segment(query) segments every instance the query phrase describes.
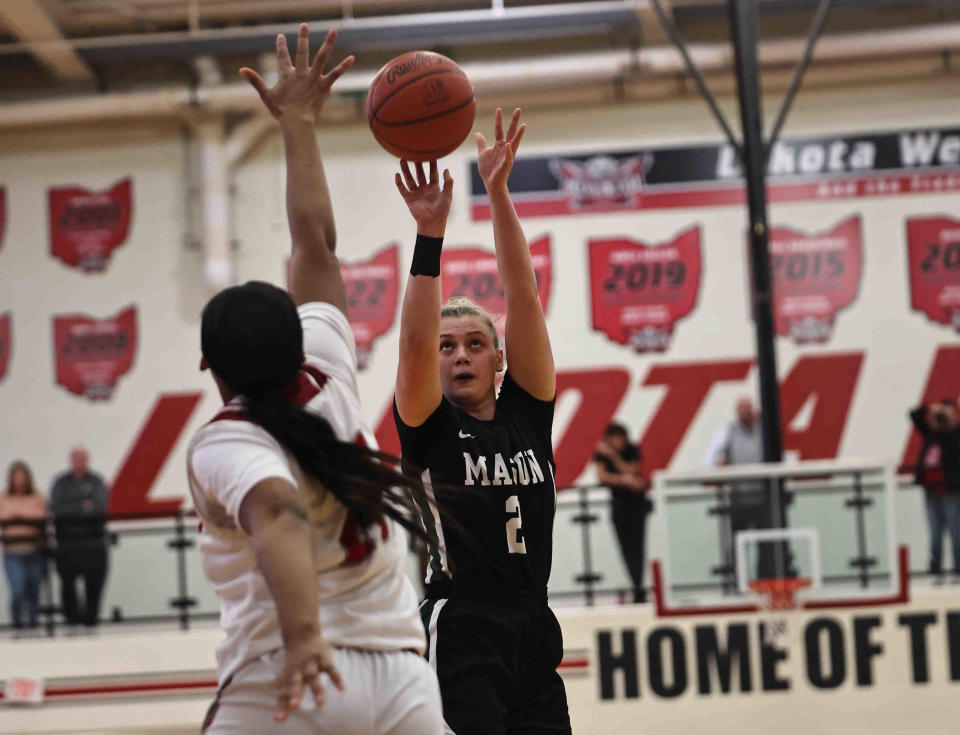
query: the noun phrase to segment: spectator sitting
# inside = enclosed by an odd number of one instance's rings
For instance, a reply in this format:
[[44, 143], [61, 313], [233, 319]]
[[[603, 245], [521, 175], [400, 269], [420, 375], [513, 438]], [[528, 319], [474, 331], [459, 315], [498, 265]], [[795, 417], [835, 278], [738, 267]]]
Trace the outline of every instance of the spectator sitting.
[[[100, 602], [107, 572], [107, 539], [105, 531], [108, 491], [101, 476], [88, 470], [88, 451], [82, 447], [75, 447], [70, 454], [71, 469], [56, 478], [51, 493], [51, 510], [55, 521], [57, 544], [57, 571], [61, 580], [63, 612], [68, 624], [83, 624], [89, 627], [98, 625]], [[77, 597], [77, 578], [84, 580], [84, 605], [79, 605]]]
[[613, 423], [608, 426], [596, 448], [594, 459], [599, 482], [610, 487], [611, 494], [612, 521], [633, 588], [633, 602], [645, 602], [646, 598], [643, 581], [645, 561], [645, 529], [647, 517], [653, 506], [648, 496], [650, 484], [641, 468], [641, 454], [638, 447], [630, 443], [626, 428], [619, 424]]
[[36, 492], [29, 467], [23, 461], [15, 461], [10, 465], [6, 492], [0, 498], [0, 516], [3, 548], [4, 566], [11, 594], [11, 617], [14, 629], [22, 628], [26, 612], [26, 621], [31, 629], [37, 626], [37, 619], [40, 587], [45, 576], [45, 564], [43, 554], [46, 539], [45, 522], [47, 515], [47, 504], [44, 498]]
[[953, 575], [960, 574], [960, 430], [956, 402], [951, 399], [944, 399], [937, 403], [919, 406], [911, 411], [910, 417], [924, 441], [916, 470], [917, 483], [924, 487], [930, 539], [930, 555], [929, 570], [938, 580], [942, 580], [942, 550], [944, 533], [949, 531], [953, 556]]

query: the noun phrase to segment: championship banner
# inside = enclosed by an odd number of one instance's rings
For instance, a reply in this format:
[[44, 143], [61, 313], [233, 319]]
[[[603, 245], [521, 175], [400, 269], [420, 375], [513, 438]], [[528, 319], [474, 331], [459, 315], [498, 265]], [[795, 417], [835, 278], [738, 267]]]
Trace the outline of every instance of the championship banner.
[[0, 315], [0, 381], [5, 377], [8, 367], [12, 348], [11, 341], [12, 330], [11, 323], [11, 314], [7, 312]]
[[676, 322], [690, 313], [695, 307], [700, 286], [702, 265], [700, 226], [683, 231], [673, 241], [652, 245], [626, 238], [604, 239], [591, 239], [589, 243], [589, 262], [593, 329], [605, 333], [612, 341], [632, 347], [637, 353], [666, 351], [669, 347]]
[[[495, 253], [479, 248], [444, 248], [441, 266], [443, 302], [455, 297], [469, 298], [487, 311], [502, 336], [505, 324], [506, 302], [503, 284], [498, 269]], [[545, 234], [530, 245], [530, 254], [536, 277], [539, 297], [544, 313], [548, 313], [552, 278], [551, 238]]]
[[369, 362], [375, 340], [387, 332], [395, 321], [398, 301], [399, 283], [399, 246], [395, 243], [365, 261], [350, 263], [340, 262], [341, 274], [346, 288], [348, 317], [355, 338], [359, 368], [364, 369]]
[[948, 217], [908, 218], [907, 224], [908, 258], [912, 308], [925, 314], [933, 322], [952, 326], [954, 330], [960, 332], [960, 221]]
[[132, 183], [130, 178], [125, 178], [107, 191], [93, 192], [80, 188], [53, 188], [49, 190], [50, 245], [51, 254], [70, 266], [89, 272], [104, 271], [113, 251], [127, 239], [132, 211]]
[[[735, 150], [728, 145], [713, 144], [560, 154], [517, 158], [510, 176], [510, 192], [521, 218], [684, 207], [735, 205], [746, 202], [743, 175]], [[773, 148], [768, 163], [768, 195], [771, 202], [839, 199], [921, 193], [960, 191], [960, 128], [928, 128], [890, 132], [814, 137], [779, 141]], [[473, 220], [490, 219], [489, 202], [474, 159], [470, 166], [471, 212]]]
[[98, 319], [77, 315], [55, 316], [53, 320], [56, 367], [56, 382], [72, 393], [83, 396], [91, 400], [105, 400], [111, 397], [118, 378], [128, 372], [132, 366], [137, 344], [137, 324], [136, 307], [131, 306], [113, 317]]
[[858, 294], [862, 271], [862, 247], [861, 224], [859, 216], [854, 216], [839, 224], [830, 231], [811, 235], [785, 227], [770, 227], [769, 249], [774, 291], [774, 316], [777, 335], [790, 336], [797, 344], [824, 343], [830, 339], [837, 313], [851, 304]]

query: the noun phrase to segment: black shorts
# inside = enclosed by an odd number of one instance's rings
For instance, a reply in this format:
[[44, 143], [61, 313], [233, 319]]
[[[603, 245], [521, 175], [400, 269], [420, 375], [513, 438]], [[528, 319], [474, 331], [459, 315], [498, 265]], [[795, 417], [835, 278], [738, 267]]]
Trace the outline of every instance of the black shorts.
[[441, 691], [444, 719], [456, 735], [570, 735], [571, 729], [563, 681], [557, 671], [563, 652], [561, 631], [555, 616], [546, 605], [515, 607], [469, 600], [427, 598], [420, 608], [427, 634], [427, 656], [437, 673]]

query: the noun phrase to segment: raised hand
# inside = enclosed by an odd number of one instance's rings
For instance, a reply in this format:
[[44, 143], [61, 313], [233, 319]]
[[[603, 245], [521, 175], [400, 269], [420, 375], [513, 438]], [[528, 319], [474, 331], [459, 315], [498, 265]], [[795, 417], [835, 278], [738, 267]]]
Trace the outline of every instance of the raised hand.
[[430, 161], [429, 179], [427, 179], [422, 162], [415, 164], [416, 179], [411, 172], [409, 163], [405, 159], [401, 163], [401, 173], [395, 174], [395, 183], [411, 214], [417, 222], [419, 234], [435, 237], [443, 237], [452, 199], [453, 180], [448, 168], [443, 171], [443, 187], [440, 186], [437, 161]]
[[344, 684], [333, 661], [332, 647], [318, 634], [306, 640], [286, 647], [286, 663], [283, 670], [275, 682], [280, 691], [274, 716], [275, 721], [284, 722], [288, 717], [290, 712], [299, 708], [305, 688], [310, 688], [317, 706], [322, 706], [325, 700], [324, 690], [320, 679], [322, 673], [326, 673], [337, 688], [343, 690]]
[[285, 36], [278, 33], [276, 44], [279, 78], [274, 87], [269, 87], [263, 78], [254, 70], [247, 67], [242, 68], [238, 71], [257, 91], [270, 113], [278, 120], [301, 119], [315, 122], [330, 92], [332, 85], [354, 64], [355, 56], [348, 56], [329, 72], [324, 74], [324, 68], [332, 52], [338, 33], [334, 30], [330, 31], [311, 64], [309, 60], [309, 32], [307, 24], [300, 24], [295, 60], [291, 60]]
[[478, 150], [478, 169], [488, 192], [493, 188], [505, 188], [509, 174], [512, 168], [516, 153], [527, 126], [519, 123], [521, 111], [520, 107], [514, 110], [510, 126], [505, 137], [503, 128], [502, 111], [499, 107], [495, 113], [495, 139], [493, 147], [487, 147], [486, 139], [480, 131], [476, 132], [476, 139]]

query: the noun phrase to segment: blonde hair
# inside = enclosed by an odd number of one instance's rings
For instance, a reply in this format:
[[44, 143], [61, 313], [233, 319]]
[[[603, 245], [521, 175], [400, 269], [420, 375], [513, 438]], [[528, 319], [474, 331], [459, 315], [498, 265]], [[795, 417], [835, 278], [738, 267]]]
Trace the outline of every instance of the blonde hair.
[[480, 306], [471, 300], [465, 297], [454, 297], [447, 301], [441, 308], [441, 318], [457, 318], [470, 316], [474, 316], [480, 318], [490, 330], [493, 340], [495, 349], [499, 349], [500, 346], [498, 333], [488, 312]]

